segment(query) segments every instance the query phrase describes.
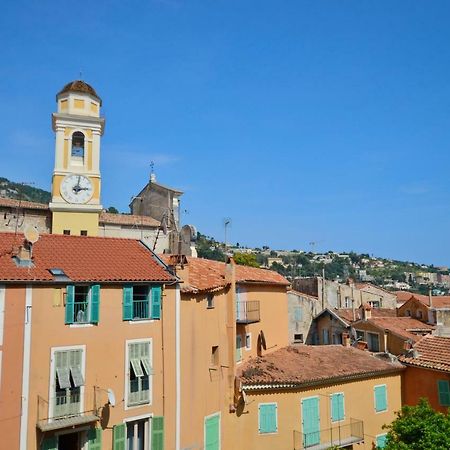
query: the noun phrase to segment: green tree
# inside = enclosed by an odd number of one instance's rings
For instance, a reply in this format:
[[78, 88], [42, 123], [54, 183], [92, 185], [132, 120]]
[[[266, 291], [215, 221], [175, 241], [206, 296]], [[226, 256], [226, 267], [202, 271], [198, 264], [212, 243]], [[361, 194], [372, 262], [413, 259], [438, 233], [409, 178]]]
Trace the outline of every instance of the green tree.
[[236, 264], [249, 266], [254, 267], [259, 267], [255, 254], [243, 253], [236, 252], [233, 256], [234, 260], [235, 260]]
[[108, 213], [117, 214], [119, 214], [119, 212], [114, 206], [110, 206], [107, 210]]
[[383, 427], [388, 430], [385, 450], [446, 450], [450, 449], [450, 418], [449, 414], [443, 414], [432, 409], [427, 400], [422, 398], [417, 406], [403, 406], [401, 411], [397, 413], [397, 418], [389, 425]]

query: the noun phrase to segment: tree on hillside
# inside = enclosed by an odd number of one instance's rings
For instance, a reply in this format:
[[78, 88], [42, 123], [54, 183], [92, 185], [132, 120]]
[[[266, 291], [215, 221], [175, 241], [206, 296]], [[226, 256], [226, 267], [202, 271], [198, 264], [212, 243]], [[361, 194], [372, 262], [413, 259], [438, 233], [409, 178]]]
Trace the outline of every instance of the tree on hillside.
[[259, 267], [255, 254], [241, 253], [237, 252], [233, 255], [234, 261], [235, 259], [236, 264], [249, 266], [254, 267]]
[[403, 406], [401, 411], [397, 413], [397, 417], [391, 424], [383, 427], [388, 430], [386, 441], [385, 450], [446, 450], [450, 448], [450, 418], [449, 414], [443, 414], [432, 409], [426, 399], [420, 399], [418, 406]]

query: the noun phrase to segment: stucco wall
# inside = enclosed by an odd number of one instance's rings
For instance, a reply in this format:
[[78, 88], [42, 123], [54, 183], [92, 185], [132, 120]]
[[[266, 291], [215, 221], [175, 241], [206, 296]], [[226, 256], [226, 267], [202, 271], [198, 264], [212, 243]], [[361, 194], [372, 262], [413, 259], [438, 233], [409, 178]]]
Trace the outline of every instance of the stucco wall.
[[295, 335], [303, 335], [303, 342], [307, 342], [308, 337], [313, 318], [317, 315], [320, 310], [318, 299], [295, 292], [291, 291], [287, 293], [288, 303], [288, 324], [289, 342], [292, 343], [295, 341]]

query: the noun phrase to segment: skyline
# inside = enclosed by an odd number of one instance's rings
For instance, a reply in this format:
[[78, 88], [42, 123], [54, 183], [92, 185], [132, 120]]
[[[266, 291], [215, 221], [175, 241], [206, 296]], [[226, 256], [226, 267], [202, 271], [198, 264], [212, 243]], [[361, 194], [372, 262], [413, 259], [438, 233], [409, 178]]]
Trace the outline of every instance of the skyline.
[[[115, 206], [122, 212], [147, 181], [153, 160], [158, 182], [186, 191], [182, 199], [183, 223], [193, 223], [201, 232], [223, 241], [223, 218], [232, 217], [229, 243], [309, 251], [309, 242], [318, 241], [315, 251], [355, 251], [380, 257], [449, 266], [450, 227], [449, 187], [449, 60], [447, 19], [450, 5], [437, 1], [431, 6], [425, 2], [378, 2], [374, 4], [355, 2], [286, 2], [281, 9], [272, 2], [219, 2], [213, 7], [201, 1], [187, 3], [167, 0], [142, 5], [137, 2], [93, 5], [82, 21], [70, 21], [69, 2], [14, 3], [5, 7], [0, 36], [9, 45], [3, 49], [0, 126], [4, 140], [1, 175], [13, 181], [35, 182], [35, 186], [49, 190], [54, 156], [54, 138], [49, 119], [56, 107], [55, 94], [68, 82], [80, 76], [94, 87], [103, 100], [106, 128], [102, 143], [102, 195], [104, 207]], [[80, 2], [81, 10], [89, 4]]]

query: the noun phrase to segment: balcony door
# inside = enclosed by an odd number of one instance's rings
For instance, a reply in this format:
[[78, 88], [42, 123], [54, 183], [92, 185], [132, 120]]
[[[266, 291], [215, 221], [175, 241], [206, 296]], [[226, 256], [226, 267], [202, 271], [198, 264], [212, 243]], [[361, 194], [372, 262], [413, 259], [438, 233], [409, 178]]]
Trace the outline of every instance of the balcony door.
[[311, 397], [309, 398], [302, 399], [301, 404], [302, 422], [303, 442], [304, 448], [310, 447], [316, 445], [320, 443], [320, 427], [319, 404], [319, 397]]

